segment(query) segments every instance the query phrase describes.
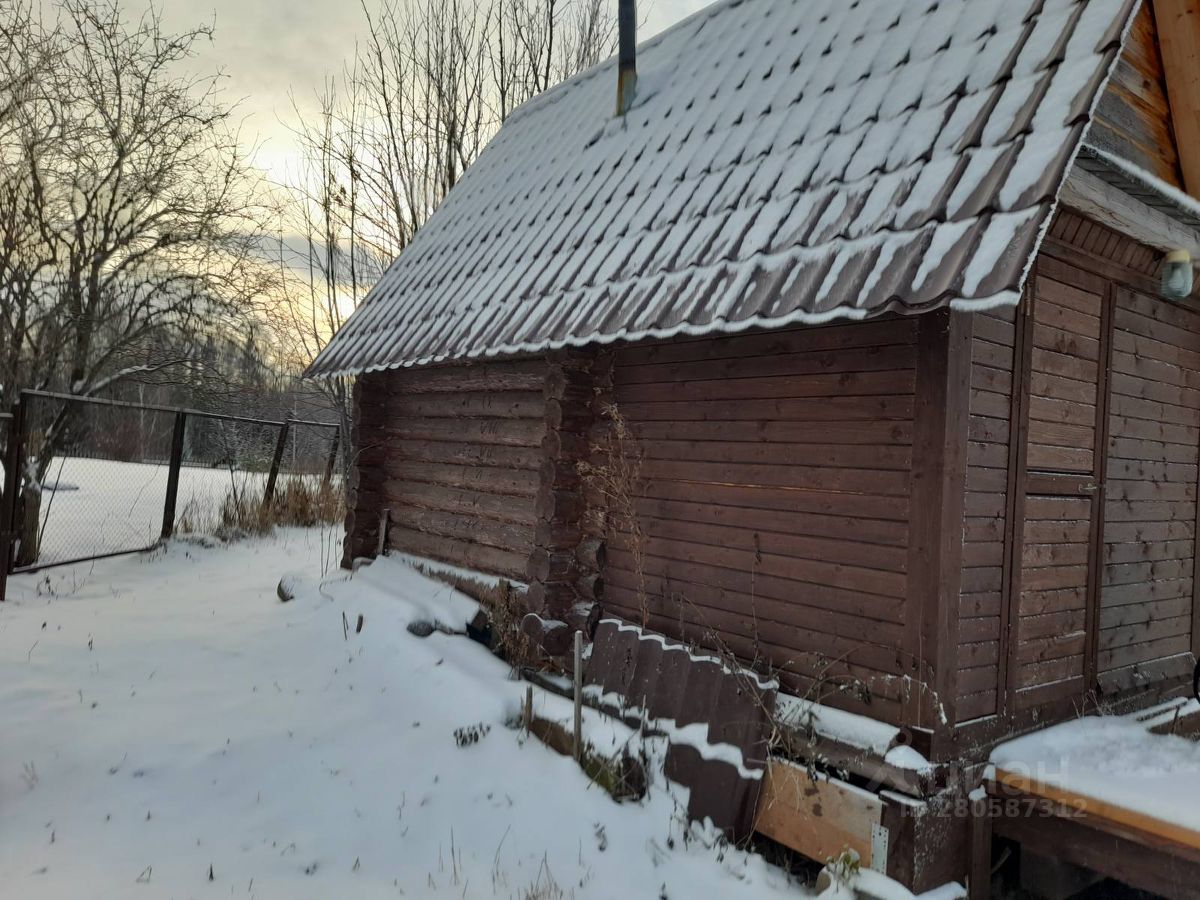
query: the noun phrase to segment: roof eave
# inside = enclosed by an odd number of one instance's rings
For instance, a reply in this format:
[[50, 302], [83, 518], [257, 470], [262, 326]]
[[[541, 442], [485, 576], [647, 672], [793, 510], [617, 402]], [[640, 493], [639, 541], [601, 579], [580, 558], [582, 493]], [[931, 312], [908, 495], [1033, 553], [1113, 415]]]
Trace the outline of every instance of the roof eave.
[[1061, 204], [1094, 219], [1143, 244], [1164, 252], [1180, 249], [1188, 250], [1193, 257], [1200, 258], [1200, 204], [1161, 185], [1148, 173], [1142, 172], [1132, 165], [1085, 144], [1070, 172], [1060, 196]]

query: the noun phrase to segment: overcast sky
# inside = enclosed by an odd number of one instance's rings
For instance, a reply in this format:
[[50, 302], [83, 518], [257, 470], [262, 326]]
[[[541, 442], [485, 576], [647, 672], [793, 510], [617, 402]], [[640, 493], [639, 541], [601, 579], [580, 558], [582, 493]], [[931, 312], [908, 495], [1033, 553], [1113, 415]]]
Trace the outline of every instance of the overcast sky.
[[[328, 74], [337, 74], [343, 60], [353, 55], [363, 16], [359, 0], [158, 0], [154, 5], [162, 11], [169, 29], [178, 30], [213, 20], [217, 29], [213, 44], [205, 47], [199, 63], [210, 70], [217, 66], [228, 75], [225, 84], [226, 100], [239, 100], [248, 140], [261, 143], [255, 160], [279, 179], [287, 172], [291, 148], [288, 130], [279, 120], [291, 117], [290, 90], [300, 103], [309, 104]], [[639, 16], [645, 23], [639, 38], [647, 38], [707, 4], [708, 0], [643, 0], [639, 5]], [[132, 15], [146, 8], [146, 0], [121, 0]]]

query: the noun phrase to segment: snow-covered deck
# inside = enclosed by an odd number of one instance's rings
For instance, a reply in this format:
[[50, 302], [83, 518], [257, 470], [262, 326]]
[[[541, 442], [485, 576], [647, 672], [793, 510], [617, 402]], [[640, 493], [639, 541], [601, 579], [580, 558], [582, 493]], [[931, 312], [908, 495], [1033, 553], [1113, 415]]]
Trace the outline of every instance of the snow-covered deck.
[[1150, 730], [1197, 713], [1196, 700], [1177, 701], [1153, 712], [1127, 716], [1087, 716], [1040, 731], [997, 746], [990, 757], [996, 780], [1063, 802], [1071, 803], [1078, 811], [1137, 824], [1152, 833], [1186, 842], [1200, 850], [1200, 741]]
[[[993, 751], [986, 782], [993, 799], [987, 803], [987, 828], [1040, 857], [1077, 866], [1144, 890], [1172, 897], [1200, 897], [1200, 742], [1158, 730], [1196, 712], [1196, 701], [1176, 701], [1157, 710], [1132, 716], [1091, 716], [1064, 723], [1000, 745]], [[986, 883], [990, 854], [972, 863], [981, 884]]]

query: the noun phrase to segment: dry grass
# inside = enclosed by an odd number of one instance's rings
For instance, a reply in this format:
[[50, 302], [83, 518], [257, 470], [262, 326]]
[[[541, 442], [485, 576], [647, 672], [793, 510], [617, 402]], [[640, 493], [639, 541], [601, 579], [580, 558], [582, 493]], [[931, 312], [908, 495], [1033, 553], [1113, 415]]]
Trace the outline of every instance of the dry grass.
[[569, 894], [559, 885], [550, 871], [547, 857], [544, 856], [536, 877], [533, 883], [522, 889], [519, 895], [520, 900], [567, 900], [573, 893]]
[[180, 514], [176, 527], [178, 533], [211, 533], [218, 536], [259, 535], [268, 533], [276, 526], [310, 527], [325, 524], [336, 524], [344, 519], [344, 497], [336, 484], [326, 484], [314, 477], [284, 476], [277, 482], [273, 498], [269, 503], [264, 503], [265, 486], [257, 479], [233, 480], [218, 508], [206, 508], [190, 505]]
[[601, 416], [606, 421], [601, 440], [591, 447], [592, 460], [581, 462], [578, 467], [579, 474], [605, 498], [608, 526], [627, 533], [637, 584], [637, 598], [641, 614], [641, 627], [647, 627], [650, 613], [645, 574], [646, 538], [636, 508], [636, 501], [641, 495], [641, 473], [643, 454], [636, 436], [615, 403], [608, 403], [601, 408]]

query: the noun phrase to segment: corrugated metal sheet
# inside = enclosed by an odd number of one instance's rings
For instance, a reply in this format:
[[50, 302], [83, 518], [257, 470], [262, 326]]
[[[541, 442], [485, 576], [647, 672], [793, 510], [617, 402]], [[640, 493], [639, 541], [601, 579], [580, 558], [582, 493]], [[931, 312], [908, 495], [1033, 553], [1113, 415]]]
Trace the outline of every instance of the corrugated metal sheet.
[[624, 118], [612, 117], [617, 76], [610, 60], [519, 108], [309, 371], [325, 375], [625, 339], [693, 335], [955, 305], [970, 309], [1016, 301], [1026, 268], [1130, 19], [1132, 0], [723, 0], [639, 48], [640, 81], [633, 107]]
[[690, 821], [709, 819], [735, 839], [749, 838], [768, 753], [777, 683], [729, 665], [712, 655], [691, 653], [686, 646], [614, 618], [606, 618], [598, 624], [584, 671], [585, 683], [599, 690], [602, 702], [614, 703], [622, 710], [637, 710], [651, 725], [667, 731], [669, 743], [664, 766], [666, 777], [689, 788], [688, 814]]

